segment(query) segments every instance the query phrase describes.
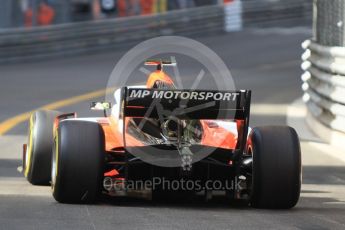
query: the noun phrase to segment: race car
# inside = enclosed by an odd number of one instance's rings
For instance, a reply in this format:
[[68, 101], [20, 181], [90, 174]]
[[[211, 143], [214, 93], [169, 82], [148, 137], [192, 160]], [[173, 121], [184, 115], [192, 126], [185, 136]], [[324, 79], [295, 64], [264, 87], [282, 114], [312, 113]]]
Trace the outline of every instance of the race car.
[[[225, 91], [186, 89], [177, 89], [172, 78], [162, 68], [177, 64], [170, 61], [158, 60], [147, 60], [145, 64], [156, 68], [148, 77], [146, 85], [122, 87], [114, 91], [114, 103], [104, 102], [93, 102], [90, 109], [105, 111], [103, 117], [78, 118], [76, 113], [65, 113], [44, 110], [33, 113], [29, 122], [28, 143], [23, 145], [23, 169], [25, 177], [33, 185], [51, 185], [53, 198], [62, 203], [86, 203], [95, 202], [101, 195], [118, 196], [129, 196], [133, 194], [145, 194], [152, 199], [168, 199], [167, 195], [188, 191], [188, 193], [203, 193], [206, 199], [212, 198], [212, 193], [217, 190], [225, 191], [226, 196], [232, 199], [245, 201], [253, 207], [286, 209], [294, 207], [299, 199], [301, 184], [301, 155], [298, 135], [293, 128], [285, 126], [269, 126], [249, 128], [251, 90]], [[177, 182], [190, 183], [194, 186], [165, 186]]]

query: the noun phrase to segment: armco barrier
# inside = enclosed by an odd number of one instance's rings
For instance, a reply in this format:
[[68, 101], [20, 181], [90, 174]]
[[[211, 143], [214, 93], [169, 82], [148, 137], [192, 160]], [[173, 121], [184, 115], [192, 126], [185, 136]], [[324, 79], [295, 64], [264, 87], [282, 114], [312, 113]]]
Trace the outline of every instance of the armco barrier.
[[302, 68], [305, 72], [302, 76], [303, 83], [302, 87], [305, 93], [303, 98], [306, 103], [308, 110], [308, 114], [306, 120], [312, 130], [323, 139], [342, 148], [345, 140], [345, 26], [344, 22], [345, 4], [345, 0], [313, 0], [313, 38], [304, 42], [301, 46], [306, 50], [302, 56]]
[[24, 60], [35, 60], [48, 57], [72, 55], [87, 53], [119, 47], [123, 46], [123, 44], [132, 44], [150, 38], [163, 35], [180, 35], [189, 36], [221, 33], [225, 31], [235, 31], [240, 30], [244, 27], [264, 27], [271, 26], [275, 27], [288, 26], [300, 26], [307, 25], [311, 20], [311, 2], [308, 0], [288, 0], [290, 1], [278, 0], [273, 2], [269, 0], [235, 0], [227, 4], [199, 7], [173, 11], [160, 14], [145, 16], [137, 16], [125, 18], [121, 18], [65, 24], [29, 29], [12, 29], [0, 30], [0, 63], [13, 62]]
[[[305, 72], [302, 76], [303, 83], [302, 87], [305, 93], [303, 98], [307, 105], [309, 114], [307, 121], [313, 130], [322, 137], [330, 142], [333, 142], [334, 136], [337, 136], [338, 141], [342, 135], [345, 141], [345, 47], [329, 47], [320, 45], [313, 41], [307, 40], [301, 46], [306, 50], [302, 56], [302, 68]], [[335, 130], [337, 135], [333, 135]]]
[[312, 20], [312, 0], [273, 0], [242, 0], [243, 12], [242, 18], [244, 28], [259, 28], [276, 27], [280, 27], [303, 26], [310, 25]]

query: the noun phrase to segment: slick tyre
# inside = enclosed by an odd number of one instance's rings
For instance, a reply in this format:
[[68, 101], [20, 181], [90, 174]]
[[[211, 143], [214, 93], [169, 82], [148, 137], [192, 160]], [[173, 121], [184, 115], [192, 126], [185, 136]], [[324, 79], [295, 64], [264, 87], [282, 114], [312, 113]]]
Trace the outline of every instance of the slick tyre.
[[27, 179], [31, 184], [38, 185], [49, 185], [51, 177], [51, 161], [53, 145], [53, 127], [55, 118], [61, 113], [56, 111], [40, 110], [32, 114], [29, 121], [28, 135], [27, 150], [23, 158], [23, 168], [24, 174]]
[[105, 140], [104, 133], [101, 127], [98, 123], [78, 120], [65, 120], [60, 123], [55, 136], [55, 147], [53, 151], [52, 164], [52, 190], [54, 198], [59, 202], [64, 203], [90, 203], [95, 202], [101, 191], [104, 170]]
[[251, 206], [256, 208], [279, 209], [288, 209], [294, 207], [298, 201], [300, 195], [301, 181], [301, 156], [300, 145], [297, 133], [293, 128], [282, 126], [269, 126], [265, 127], [258, 127], [253, 129], [250, 134], [247, 149], [247, 151], [252, 153], [253, 157], [252, 174], [252, 186], [250, 200]]

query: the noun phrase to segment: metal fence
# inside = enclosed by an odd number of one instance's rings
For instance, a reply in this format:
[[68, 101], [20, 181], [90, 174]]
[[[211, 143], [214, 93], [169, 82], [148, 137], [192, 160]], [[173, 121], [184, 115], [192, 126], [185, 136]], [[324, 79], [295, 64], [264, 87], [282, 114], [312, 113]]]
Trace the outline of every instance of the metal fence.
[[93, 21], [59, 25], [48, 27], [44, 27], [27, 30], [11, 30], [0, 33], [0, 61], [4, 62], [22, 59], [30, 59], [44, 58], [48, 56], [57, 56], [90, 52], [122, 46], [124, 43], [128, 44], [152, 37], [164, 35], [171, 35], [175, 34], [188, 36], [195, 35], [222, 32], [224, 27], [224, 12], [222, 7], [218, 6], [208, 6], [195, 8], [184, 11], [169, 12], [161, 15], [143, 16], [138, 16], [129, 18], [105, 20]]
[[314, 12], [315, 10], [314, 19], [314, 40], [319, 44], [327, 46], [344, 46], [345, 44], [344, 30], [345, 26], [345, 17], [344, 13], [345, 5], [345, 1], [341, 0], [334, 0], [330, 1], [326, 0], [319, 0], [314, 2]]
[[314, 1], [314, 39], [305, 41], [301, 46], [306, 50], [302, 56], [303, 62], [302, 67], [305, 72], [302, 76], [303, 83], [302, 87], [305, 92], [304, 99], [307, 105], [310, 116], [309, 122], [312, 128], [319, 134], [330, 140], [330, 135], [327, 131], [313, 121], [321, 123], [325, 127], [345, 134], [345, 63], [344, 24], [343, 26], [345, 7], [345, 0], [335, 0], [331, 1], [325, 0]]

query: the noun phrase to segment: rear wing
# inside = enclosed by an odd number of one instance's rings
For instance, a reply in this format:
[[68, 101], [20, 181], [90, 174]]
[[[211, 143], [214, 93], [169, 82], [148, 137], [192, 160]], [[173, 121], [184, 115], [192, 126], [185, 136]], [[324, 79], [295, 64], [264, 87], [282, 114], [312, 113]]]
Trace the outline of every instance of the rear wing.
[[248, 132], [250, 111], [251, 91], [249, 90], [227, 91], [205, 90], [154, 89], [140, 88], [132, 88], [122, 87], [122, 115], [126, 121], [126, 117], [133, 118], [151, 118], [158, 119], [162, 122], [167, 119], [194, 120], [236, 120], [237, 125], [238, 139], [236, 149], [239, 150], [237, 156], [243, 153], [246, 143]]
[[124, 110], [123, 112], [125, 117], [137, 117], [158, 118], [175, 117], [179, 119], [245, 119], [249, 117], [250, 97], [250, 91], [246, 90], [234, 91], [195, 90], [161, 89], [133, 88], [127, 88], [123, 88], [124, 102]]

